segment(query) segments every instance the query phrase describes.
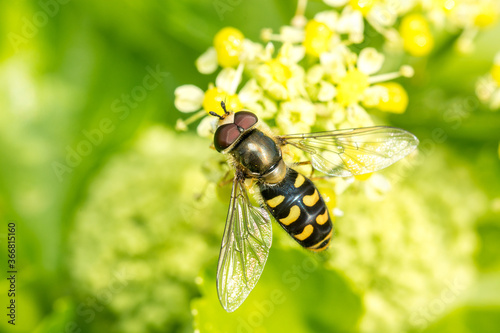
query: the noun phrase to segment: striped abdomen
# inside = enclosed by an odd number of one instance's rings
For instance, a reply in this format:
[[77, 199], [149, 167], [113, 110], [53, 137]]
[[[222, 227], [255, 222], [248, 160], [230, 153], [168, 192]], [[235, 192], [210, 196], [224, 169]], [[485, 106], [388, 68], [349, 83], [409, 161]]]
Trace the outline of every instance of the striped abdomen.
[[265, 184], [260, 184], [260, 191], [268, 209], [274, 217], [289, 234], [301, 245], [309, 250], [318, 251], [325, 250], [328, 246], [332, 237], [333, 226], [325, 203], [315, 186], [310, 180], [292, 169], [288, 169], [286, 177], [279, 183], [271, 185]]

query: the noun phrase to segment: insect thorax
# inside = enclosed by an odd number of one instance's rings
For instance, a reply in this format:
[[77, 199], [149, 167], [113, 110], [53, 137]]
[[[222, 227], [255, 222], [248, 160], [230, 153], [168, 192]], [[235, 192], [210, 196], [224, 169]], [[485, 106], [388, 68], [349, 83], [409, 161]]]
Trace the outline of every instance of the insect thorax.
[[246, 172], [250, 176], [258, 178], [265, 178], [266, 181], [275, 182], [271, 180], [284, 177], [286, 172], [286, 168], [283, 162], [281, 154], [281, 150], [276, 144], [272, 138], [257, 129], [253, 129], [243, 135], [245, 136], [233, 147], [230, 153]]

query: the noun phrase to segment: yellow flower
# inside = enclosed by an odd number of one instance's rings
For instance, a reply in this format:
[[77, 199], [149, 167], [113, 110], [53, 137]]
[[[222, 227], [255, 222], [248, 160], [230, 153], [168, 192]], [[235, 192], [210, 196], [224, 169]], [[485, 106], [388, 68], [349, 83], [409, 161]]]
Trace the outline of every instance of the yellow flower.
[[316, 115], [314, 105], [310, 102], [303, 99], [293, 99], [295, 100], [282, 102], [276, 118], [276, 123], [283, 133], [305, 133], [310, 132], [311, 126], [313, 126], [316, 120]]
[[492, 25], [498, 20], [499, 12], [499, 8], [498, 3], [494, 4], [493, 2], [489, 1], [485, 1], [477, 4], [478, 10], [477, 14], [474, 19], [474, 25], [480, 28], [484, 28]]
[[237, 111], [243, 109], [243, 105], [236, 93], [237, 88], [241, 80], [241, 76], [243, 68], [241, 64], [238, 69], [228, 68], [223, 69], [216, 78], [216, 87], [212, 83], [205, 92], [201, 89], [193, 85], [184, 85], [175, 89], [175, 99], [174, 103], [177, 109], [184, 113], [198, 111], [186, 120], [178, 119], [176, 125], [176, 129], [182, 131], [186, 131], [188, 125], [204, 117], [198, 126], [197, 129], [199, 135], [205, 137], [211, 136], [214, 128], [216, 119], [211, 116], [206, 117], [211, 110], [221, 115], [224, 112], [221, 107], [221, 101], [225, 101], [227, 110]]
[[434, 39], [429, 27], [427, 20], [420, 14], [410, 14], [412, 15], [405, 16], [402, 21], [400, 27], [400, 32], [403, 39], [403, 45], [405, 50], [412, 55], [419, 57], [428, 55], [432, 50], [434, 46]]
[[256, 68], [255, 75], [258, 82], [271, 97], [279, 101], [292, 99], [301, 96], [305, 94], [304, 79], [305, 76], [304, 69], [295, 62], [300, 60], [303, 54], [300, 49], [292, 48], [291, 44], [287, 43], [283, 45], [277, 58], [268, 60]]
[[214, 46], [217, 53], [217, 57], [219, 64], [223, 67], [236, 67], [239, 63], [239, 56], [242, 50], [243, 45], [244, 35], [238, 29], [230, 27], [225, 27], [216, 34], [214, 38]]
[[225, 112], [221, 109], [221, 102], [224, 101], [226, 105], [226, 109], [229, 111], [237, 111], [242, 110], [243, 106], [236, 94], [228, 95], [229, 94], [222, 89], [215, 87], [209, 89], [205, 92], [204, 97], [202, 104], [203, 108], [207, 113], [213, 111], [221, 115]]
[[365, 16], [366, 16], [373, 7], [375, 3], [375, 0], [350, 0], [349, 3], [352, 8], [359, 11]]
[[377, 107], [382, 111], [396, 113], [403, 113], [406, 109], [408, 105], [408, 95], [404, 89], [401, 85], [395, 82], [384, 82], [377, 85], [386, 89], [387, 94], [380, 99]]
[[306, 53], [318, 57], [322, 53], [327, 51], [330, 46], [330, 41], [333, 35], [333, 31], [324, 23], [314, 20], [310, 20], [307, 24], [305, 28], [305, 37], [303, 43]]
[[352, 69], [347, 71], [346, 75], [342, 78], [340, 80], [337, 86], [337, 94], [336, 99], [342, 106], [346, 106], [357, 103], [362, 97], [366, 89], [369, 85], [368, 80], [368, 76], [357, 69]]

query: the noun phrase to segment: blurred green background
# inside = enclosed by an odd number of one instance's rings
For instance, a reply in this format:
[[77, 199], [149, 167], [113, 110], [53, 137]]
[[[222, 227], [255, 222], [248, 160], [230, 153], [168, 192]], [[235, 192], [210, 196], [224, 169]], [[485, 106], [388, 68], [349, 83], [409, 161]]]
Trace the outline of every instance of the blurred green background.
[[[214, 281], [216, 262], [228, 203], [218, 198], [202, 167], [217, 153], [209, 149], [210, 142], [197, 136], [194, 129], [184, 133], [174, 131], [175, 121], [183, 115], [174, 108], [174, 88], [189, 83], [205, 89], [215, 76], [198, 74], [193, 61], [212, 44], [213, 35], [224, 26], [234, 26], [256, 42], [263, 27], [277, 28], [290, 22], [296, 3], [283, 0], [234, 1], [222, 18], [214, 8], [215, 1], [54, 1], [2, 1], [0, 15], [0, 174], [1, 262], [7, 263], [6, 238], [8, 222], [16, 222], [17, 261], [16, 326], [8, 325], [6, 315], [8, 280], [0, 280], [2, 316], [0, 332], [193, 332], [405, 332], [499, 332], [500, 319], [500, 165], [498, 153], [500, 116], [479, 103], [473, 90], [477, 78], [490, 70], [500, 34], [498, 25], [477, 35], [473, 54], [458, 55], [450, 45], [457, 36], [451, 33], [440, 36], [440, 44], [427, 59], [405, 58], [416, 70], [414, 79], [402, 81], [411, 98], [405, 115], [373, 114], [385, 123], [415, 132], [421, 142], [419, 157], [385, 173], [392, 182], [392, 189], [380, 202], [366, 201], [364, 182], [357, 182], [337, 202], [346, 215], [337, 219], [337, 234], [327, 255], [317, 257], [298, 248], [275, 226], [275, 241], [262, 279], [243, 306], [233, 314], [226, 314], [218, 304]], [[326, 8], [321, 2], [310, 2], [307, 14]]]

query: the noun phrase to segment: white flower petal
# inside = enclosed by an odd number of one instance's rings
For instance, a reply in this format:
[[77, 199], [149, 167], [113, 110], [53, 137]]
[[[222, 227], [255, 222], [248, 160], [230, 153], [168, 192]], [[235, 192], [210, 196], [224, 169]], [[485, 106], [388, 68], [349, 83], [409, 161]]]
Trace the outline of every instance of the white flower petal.
[[332, 111], [332, 121], [336, 124], [338, 124], [344, 121], [346, 116], [346, 110], [338, 103], [331, 101], [333, 102], [328, 102], [328, 106]]
[[218, 68], [217, 55], [216, 51], [214, 47], [211, 47], [199, 57], [197, 58], [195, 63], [196, 67], [200, 73], [205, 74], [210, 74], [214, 72]]
[[280, 35], [283, 42], [296, 43], [301, 43], [304, 39], [305, 34], [303, 29], [295, 28], [297, 27], [288, 26], [284, 26], [280, 28]]
[[335, 97], [336, 93], [336, 88], [330, 83], [325, 81], [321, 81], [320, 83], [320, 87], [318, 95], [318, 100], [324, 102], [332, 100]]
[[418, 4], [418, 0], [406, 0], [402, 1], [387, 1], [386, 4], [386, 8], [396, 13], [396, 15], [401, 16], [401, 15], [406, 13], [411, 10]]
[[259, 57], [262, 62], [265, 62], [271, 60], [273, 56], [275, 49], [274, 45], [272, 42], [268, 42], [270, 43], [267, 43], [264, 50], [260, 56], [261, 57]]
[[301, 77], [293, 77], [286, 81], [286, 88], [288, 91], [288, 98], [294, 98], [307, 95], [307, 91], [305, 89], [303, 76], [299, 76]]
[[269, 94], [273, 97], [278, 100], [284, 100], [288, 98], [288, 92], [286, 88], [282, 85], [276, 82], [271, 82], [268, 88], [267, 89]]
[[175, 89], [174, 93], [175, 97], [174, 104], [177, 109], [182, 112], [193, 112], [198, 110], [201, 108], [204, 96], [204, 91], [198, 87], [193, 85], [182, 85]]
[[250, 63], [255, 62], [258, 58], [263, 56], [264, 52], [264, 49], [262, 45], [258, 43], [255, 43], [247, 39], [244, 39], [243, 42], [242, 47], [242, 51], [240, 54], [240, 61], [244, 63]]
[[217, 76], [215, 81], [216, 87], [221, 89], [228, 93], [233, 93], [231, 92], [233, 85], [233, 83], [236, 77], [237, 73], [235, 69], [230, 67], [226, 67], [221, 70]]
[[371, 118], [368, 114], [365, 109], [360, 106], [356, 104], [353, 104], [347, 108], [347, 119], [353, 128], [354, 127], [366, 127], [373, 126], [373, 122]]
[[370, 47], [365, 48], [360, 52], [357, 64], [358, 69], [365, 74], [370, 75], [378, 72], [381, 68], [384, 61], [384, 56], [375, 49]]
[[323, 0], [325, 4], [326, 4], [333, 7], [340, 7], [346, 5], [348, 2], [348, 0]]
[[294, 46], [293, 44], [289, 43], [284, 43], [281, 48], [279, 54], [279, 59], [282, 64], [286, 66], [290, 66], [296, 63], [302, 59], [304, 57], [305, 53], [305, 48], [302, 46]]
[[339, 19], [337, 27], [337, 31], [341, 33], [348, 33], [351, 38], [351, 35], [355, 36], [359, 35], [363, 35], [364, 29], [364, 20], [362, 15], [360, 11], [355, 11], [349, 6], [344, 8]]
[[238, 96], [241, 102], [245, 105], [246, 105], [257, 102], [259, 100], [263, 97], [263, 89], [257, 83], [256, 79], [250, 79], [240, 91], [238, 94]]
[[215, 131], [216, 126], [217, 118], [211, 116], [207, 116], [202, 119], [197, 128], [197, 132], [199, 136], [204, 137], [211, 138], [213, 135]]
[[494, 64], [496, 65], [500, 65], [500, 52], [499, 52], [495, 55], [494, 60]]
[[387, 88], [379, 85], [376, 85], [369, 87], [365, 90], [363, 100], [363, 104], [368, 107], [373, 107], [379, 104], [380, 101], [387, 101], [389, 98], [389, 93]]
[[305, 54], [305, 47], [301, 45], [294, 45], [291, 50], [290, 55], [291, 58], [294, 63], [297, 63], [304, 58]]
[[313, 85], [319, 83], [320, 81], [323, 77], [325, 73], [324, 68], [320, 65], [313, 65], [307, 72], [306, 78], [306, 82]]
[[492, 94], [490, 102], [490, 107], [493, 111], [494, 110], [500, 109], [500, 89], [498, 89]]
[[400, 51], [403, 49], [403, 39], [400, 34], [399, 31], [393, 28], [387, 28], [384, 34], [386, 41], [385, 48], [389, 51], [395, 52]]
[[316, 21], [321, 22], [325, 24], [329, 27], [330, 30], [335, 31], [336, 31], [337, 25], [339, 18], [339, 14], [335, 11], [331, 10], [333, 11], [323, 11], [316, 14], [314, 18]]
[[397, 17], [397, 12], [388, 7], [386, 4], [380, 5], [382, 4], [376, 4], [371, 10], [368, 15], [368, 19], [371, 24], [375, 26], [379, 26], [388, 27], [394, 25], [398, 16]]
[[333, 79], [338, 80], [346, 75], [345, 57], [339, 52], [340, 48], [338, 48], [331, 52], [325, 52], [320, 55], [320, 63], [326, 73], [330, 75]]

